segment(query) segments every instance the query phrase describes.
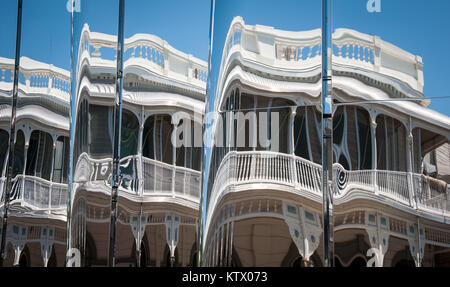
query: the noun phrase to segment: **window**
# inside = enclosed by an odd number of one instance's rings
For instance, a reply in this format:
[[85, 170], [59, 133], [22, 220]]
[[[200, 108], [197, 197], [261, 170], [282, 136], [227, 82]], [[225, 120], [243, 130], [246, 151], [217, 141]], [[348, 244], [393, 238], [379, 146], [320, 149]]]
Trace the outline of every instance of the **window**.
[[59, 136], [56, 142], [56, 146], [54, 156], [54, 161], [52, 181], [58, 183], [67, 183], [68, 168], [69, 156], [69, 138], [67, 137]]
[[26, 175], [36, 176], [47, 180], [51, 180], [50, 179], [52, 164], [53, 144], [53, 140], [50, 134], [40, 131], [33, 131], [30, 138], [29, 147], [27, 155]]
[[144, 126], [143, 147], [143, 156], [149, 158], [164, 162], [172, 165], [172, 158], [173, 146], [171, 141], [171, 137], [173, 129], [173, 126], [171, 122], [171, 115], [151, 115], [146, 121]]
[[0, 176], [3, 172], [3, 168], [8, 164], [4, 161], [6, 161], [6, 156], [8, 152], [9, 142], [9, 133], [2, 129], [0, 129]]

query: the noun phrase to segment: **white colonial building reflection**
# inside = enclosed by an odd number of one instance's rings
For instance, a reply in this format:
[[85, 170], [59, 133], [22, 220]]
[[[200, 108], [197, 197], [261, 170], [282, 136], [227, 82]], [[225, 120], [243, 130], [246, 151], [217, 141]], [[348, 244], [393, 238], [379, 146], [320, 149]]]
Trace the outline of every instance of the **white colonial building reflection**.
[[[172, 132], [189, 122], [190, 130], [183, 132], [183, 138], [194, 138], [196, 132], [201, 138], [206, 84], [206, 63], [175, 49], [157, 36], [146, 34], [137, 34], [125, 40], [122, 125], [120, 157], [121, 181], [119, 196], [116, 247], [116, 266], [191, 266], [195, 263], [197, 227], [201, 178], [200, 167], [201, 147], [188, 146], [174, 147], [171, 141]], [[106, 265], [108, 254], [112, 161], [114, 85], [116, 69], [116, 61], [114, 56], [108, 58], [108, 54], [115, 55], [117, 37], [89, 31], [89, 26], [85, 25], [81, 34], [77, 71], [77, 103], [74, 157], [76, 161], [74, 175], [73, 214], [71, 227], [73, 236], [73, 246], [82, 252], [84, 266]]]
[[[206, 83], [206, 63], [171, 47], [167, 42], [153, 35], [139, 34], [125, 40], [123, 108], [121, 148], [121, 170], [122, 178], [119, 196], [116, 266], [191, 266], [195, 264], [197, 245], [196, 238], [201, 178], [200, 167], [201, 147], [188, 146], [174, 147], [171, 142], [172, 131], [183, 125], [190, 126], [191, 139], [201, 134]], [[68, 71], [21, 57], [21, 77], [15, 151], [16, 155], [10, 212], [6, 266], [16, 265], [33, 266], [65, 266], [68, 190], [67, 184], [69, 148], [70, 75]], [[116, 48], [114, 36], [89, 31], [89, 26], [85, 24], [78, 51], [76, 87], [77, 91], [72, 205], [71, 224], [72, 246], [80, 249], [82, 266], [106, 265], [107, 256], [111, 189], [114, 86], [116, 59], [102, 54], [111, 55]], [[0, 144], [1, 191], [5, 182], [8, 145], [11, 95], [6, 92], [2, 95]], [[0, 65], [2, 91], [11, 91], [14, 60], [1, 58]], [[38, 222], [41, 217], [45, 219], [45, 225]]]
[[[69, 136], [70, 76], [69, 72], [51, 65], [33, 60], [22, 56], [20, 62], [19, 90], [16, 123], [15, 154], [6, 243], [6, 249], [4, 266], [18, 265], [23, 266], [63, 266], [65, 261], [66, 235], [67, 180], [69, 153]], [[2, 208], [5, 200], [6, 167], [8, 160], [12, 89], [14, 63], [13, 59], [0, 58], [1, 79], [0, 84], [1, 101], [0, 118], [0, 169], [1, 173], [0, 190], [2, 194]]]
[[[238, 16], [231, 24], [224, 49], [214, 106], [218, 114], [213, 132], [224, 135], [222, 143], [214, 142], [207, 180], [203, 259], [203, 264], [209, 266], [275, 266], [322, 265], [320, 97], [320, 30], [296, 32], [278, 30], [271, 27], [246, 25]], [[379, 250], [376, 264], [386, 266], [416, 265], [431, 266], [448, 266], [450, 242], [449, 164], [450, 118], [426, 108], [430, 101], [424, 99], [422, 59], [378, 38], [347, 29], [337, 29], [333, 37], [333, 89], [337, 106], [333, 120], [335, 262], [344, 266], [365, 265], [373, 255], [366, 252], [371, 248]], [[167, 42], [153, 35], [137, 34], [125, 40], [122, 128], [121, 141], [121, 183], [119, 194], [116, 246], [116, 266], [192, 266], [196, 264], [201, 178], [201, 148], [193, 142], [201, 136], [206, 92], [207, 64], [170, 46]], [[64, 266], [66, 259], [69, 147], [70, 73], [54, 66], [22, 57], [21, 62], [12, 195], [8, 223], [5, 266]], [[70, 227], [71, 244], [80, 250], [82, 267], [107, 265], [109, 236], [116, 59], [116, 36], [90, 31], [86, 24], [80, 36], [76, 65], [76, 88], [72, 208]], [[4, 192], [11, 110], [10, 106], [14, 60], [0, 57], [0, 190]], [[260, 138], [260, 126], [271, 126], [271, 115], [261, 122], [260, 113], [275, 112], [278, 116], [278, 147], [276, 151], [250, 139]], [[190, 146], [173, 147], [171, 135], [190, 122]], [[246, 145], [236, 147], [237, 113], [251, 111], [257, 116], [242, 118]], [[343, 105], [347, 102], [410, 98], [417, 101]], [[272, 140], [272, 130], [262, 136]]]
[[[322, 265], [321, 124], [320, 102], [321, 84], [320, 30], [294, 32], [278, 30], [272, 27], [246, 25], [241, 17], [236, 17], [231, 23], [224, 46], [216, 93], [212, 99], [217, 113], [213, 126], [214, 136], [223, 135], [220, 143], [214, 141], [209, 168], [204, 238], [204, 264], [208, 266], [273, 266]], [[450, 239], [449, 221], [450, 211], [448, 183], [424, 173], [422, 158], [450, 140], [450, 118], [427, 108], [429, 100], [424, 99], [422, 59], [374, 36], [347, 29], [337, 29], [333, 35], [333, 88], [336, 107], [333, 118], [333, 170], [335, 262], [337, 266], [366, 265], [368, 260], [377, 253], [375, 264], [379, 266], [421, 265], [426, 266], [448, 266]], [[270, 127], [270, 117], [263, 123], [258, 116], [247, 116], [244, 120], [246, 147], [237, 147], [235, 134], [239, 132], [235, 119], [238, 112], [255, 113], [278, 111], [279, 147], [277, 151], [250, 142], [248, 134], [259, 135], [261, 126]], [[411, 101], [376, 102], [380, 100], [415, 98]], [[440, 172], [448, 172], [448, 160]], [[360, 102], [353, 105], [348, 102]]]

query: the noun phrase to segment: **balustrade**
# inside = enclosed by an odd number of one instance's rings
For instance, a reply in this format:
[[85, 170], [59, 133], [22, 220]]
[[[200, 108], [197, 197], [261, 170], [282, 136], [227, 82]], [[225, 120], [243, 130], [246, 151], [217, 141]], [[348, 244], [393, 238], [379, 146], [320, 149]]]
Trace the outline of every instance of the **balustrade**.
[[[143, 191], [144, 195], [157, 195], [159, 194], [188, 197], [198, 201], [200, 197], [201, 183], [201, 173], [198, 171], [182, 167], [172, 165], [162, 162], [144, 157], [142, 162], [143, 172]], [[173, 180], [175, 180], [175, 184], [171, 184]]]
[[[20, 62], [19, 76], [20, 82], [23, 86], [19, 88], [24, 89], [28, 89], [24, 92], [31, 93], [42, 93], [61, 98], [64, 101], [68, 102], [70, 97], [70, 76], [69, 72], [44, 63], [32, 60], [26, 57], [21, 57]], [[0, 83], [4, 82], [9, 83], [13, 81], [14, 62], [10, 59], [0, 58]]]
[[[21, 201], [39, 209], [51, 210], [54, 209], [65, 209], [67, 206], [68, 184], [56, 183], [37, 177], [25, 175], [17, 175], [12, 181], [12, 186], [10, 198], [11, 202], [17, 201]], [[2, 205], [4, 200], [3, 193], [2, 195]], [[3, 179], [2, 183], [6, 181]]]
[[[124, 40], [124, 64], [125, 69], [128, 61], [140, 61], [139, 65], [149, 69], [163, 76], [192, 83], [202, 89], [206, 88], [207, 74], [207, 63], [175, 49], [166, 42], [156, 36], [148, 34], [138, 34]], [[80, 43], [79, 57], [90, 57], [95, 59], [110, 60], [112, 65], [115, 65], [116, 49], [116, 37], [102, 33], [90, 32], [87, 24], [82, 35]], [[107, 54], [114, 56], [114, 59], [108, 59]], [[78, 63], [84, 63], [79, 60]]]
[[[233, 46], [240, 45], [237, 50], [241, 51], [241, 56], [253, 62], [256, 58], [247, 56], [249, 52], [268, 58], [277, 58], [277, 69], [285, 68], [289, 70], [294, 67], [299, 68], [320, 65], [321, 47], [321, 34], [320, 29], [299, 32], [283, 31], [256, 26], [247, 26], [241, 17], [236, 17], [233, 21], [227, 36], [221, 67], [226, 67], [225, 62]], [[338, 28], [333, 34], [333, 62], [336, 67], [340, 66], [361, 68], [401, 80], [417, 91], [423, 93], [423, 65], [421, 57], [412, 54], [380, 39], [379, 37], [358, 32], [350, 29]], [[271, 49], [267, 49], [267, 38], [272, 38]], [[304, 66], [293, 65], [288, 62], [303, 62]]]
[[[248, 183], [283, 184], [298, 190], [308, 191], [321, 196], [321, 190], [322, 170], [321, 166], [305, 159], [292, 155], [272, 152], [260, 151], [241, 152], [231, 151], [225, 157], [217, 170], [210, 198], [210, 203], [218, 200], [222, 193], [230, 187]], [[410, 207], [429, 210], [433, 209], [439, 212], [450, 212], [450, 202], [448, 192], [443, 194], [441, 190], [436, 190], [431, 183], [434, 179], [413, 173], [412, 187], [408, 177], [408, 173], [404, 172], [381, 170], [362, 170], [348, 171], [338, 164], [333, 164], [333, 170], [335, 198], [341, 198], [353, 189], [374, 194], [378, 189], [378, 195]], [[412, 201], [416, 196], [419, 203], [417, 207]]]

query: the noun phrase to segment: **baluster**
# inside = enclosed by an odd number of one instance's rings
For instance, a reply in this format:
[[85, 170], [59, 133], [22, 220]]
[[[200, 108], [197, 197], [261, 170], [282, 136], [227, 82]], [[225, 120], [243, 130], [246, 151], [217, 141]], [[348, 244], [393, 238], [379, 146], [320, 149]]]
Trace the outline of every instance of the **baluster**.
[[244, 155], [237, 157], [239, 169], [238, 170], [238, 181], [241, 181], [242, 179], [244, 165], [243, 163], [245, 159], [245, 155]]
[[310, 46], [309, 49], [310, 47], [307, 57], [308, 60], [310, 58], [312, 53], [313, 47]]
[[303, 161], [300, 161], [299, 164], [301, 166], [302, 176], [302, 182], [303, 188], [307, 189], [307, 180], [306, 167]]
[[281, 157], [278, 159], [280, 166], [280, 173], [281, 181], [285, 182], [285, 168], [284, 161], [283, 157]]

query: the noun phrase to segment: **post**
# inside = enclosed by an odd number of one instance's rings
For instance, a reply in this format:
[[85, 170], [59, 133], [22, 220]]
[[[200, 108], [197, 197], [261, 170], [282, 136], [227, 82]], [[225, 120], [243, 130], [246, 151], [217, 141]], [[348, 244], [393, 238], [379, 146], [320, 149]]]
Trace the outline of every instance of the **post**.
[[113, 161], [113, 167], [112, 190], [111, 199], [110, 222], [109, 247], [108, 266], [115, 267], [115, 250], [116, 232], [117, 210], [117, 206], [118, 192], [120, 184], [120, 148], [121, 132], [122, 110], [122, 98], [123, 76], [123, 63], [122, 59], [123, 57], [124, 35], [124, 16], [125, 0], [119, 0], [119, 16], [118, 31], [117, 54], [117, 73], [115, 85], [115, 99], [114, 138]]
[[[407, 149], [407, 174], [408, 188], [409, 194], [410, 206], [417, 209], [417, 205], [415, 203], [415, 191], [413, 177], [413, 138], [412, 131], [409, 127], [409, 132], [407, 136], [406, 151]], [[409, 126], [410, 128], [411, 124], [410, 122]], [[411, 117], [410, 120], [411, 122]]]
[[298, 181], [297, 176], [296, 162], [295, 153], [295, 138], [294, 134], [295, 122], [297, 107], [291, 107], [290, 110], [290, 150], [291, 156], [290, 161], [291, 163], [290, 168], [292, 172], [292, 176], [291, 180], [293, 181], [293, 186], [295, 187]]
[[[204, 194], [206, 191], [205, 186], [205, 182], [209, 179], [205, 178], [205, 173], [203, 172], [201, 174], [201, 187], [199, 209], [199, 213], [200, 223], [198, 226], [198, 238], [197, 245], [198, 254], [197, 261], [197, 266], [202, 267], [203, 263], [203, 247], [205, 242], [203, 237], [204, 231], [204, 219], [203, 215], [205, 212], [205, 216], [207, 216], [204, 204], [205, 199]], [[212, 47], [213, 41], [212, 41], [214, 22], [214, 18], [215, 0], [213, 0], [210, 9], [210, 19], [209, 40], [208, 63], [208, 74], [207, 79], [206, 98], [206, 108], [208, 105], [210, 93], [211, 69]], [[202, 146], [202, 151], [201, 164], [202, 170], [205, 171], [205, 154]], [[206, 125], [207, 124], [203, 123], [202, 134], [204, 136], [203, 134], [206, 129]]]
[[332, 43], [331, 0], [322, 0], [322, 95], [322, 157], [322, 185], [323, 203], [322, 207], [323, 211], [323, 235], [324, 257], [324, 266], [330, 267], [334, 266], [333, 219], [332, 191], [327, 182], [332, 179], [332, 93], [332, 80], [332, 71], [331, 73], [332, 64], [331, 60], [332, 54]]
[[14, 68], [13, 94], [12, 96], [11, 119], [10, 129], [9, 146], [9, 153], [7, 171], [5, 196], [4, 209], [1, 241], [0, 248], [0, 266], [3, 266], [3, 261], [5, 249], [5, 245], [6, 237], [8, 212], [10, 195], [12, 185], [11, 181], [12, 179], [14, 160], [14, 152], [16, 117], [16, 112], [18, 93], [18, 80], [19, 76], [20, 56], [21, 35], [22, 13], [22, 0], [18, 0], [17, 28], [16, 35], [15, 65]]
[[376, 116], [372, 116], [372, 112], [370, 118], [371, 124], [370, 122], [371, 132], [372, 152], [372, 173], [373, 171], [372, 177], [374, 190], [374, 194], [377, 195], [378, 194], [377, 177], [377, 148], [376, 131], [377, 125], [376, 120]]

